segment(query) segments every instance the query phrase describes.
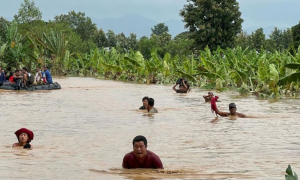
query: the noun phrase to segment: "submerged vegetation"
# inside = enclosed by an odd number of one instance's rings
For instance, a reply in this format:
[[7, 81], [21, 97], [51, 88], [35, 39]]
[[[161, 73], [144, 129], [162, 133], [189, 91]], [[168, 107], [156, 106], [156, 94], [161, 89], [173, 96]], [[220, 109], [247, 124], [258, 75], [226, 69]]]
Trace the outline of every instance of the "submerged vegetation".
[[[293, 96], [298, 96], [300, 92], [299, 86], [300, 78], [300, 66], [299, 25], [285, 31], [281, 31], [276, 28], [266, 41], [262, 28], [249, 35], [242, 32], [238, 33], [242, 21], [237, 7], [237, 13], [232, 14], [232, 18], [238, 18], [239, 24], [235, 27], [228, 27], [229, 30], [235, 28], [236, 33], [225, 36], [217, 33], [215, 38], [202, 40], [200, 36], [209, 32], [215, 32], [213, 24], [203, 27], [203, 31], [196, 30], [191, 22], [197, 21], [197, 19], [188, 19], [189, 10], [197, 12], [196, 8], [192, 8], [193, 4], [187, 5], [181, 13], [190, 30], [172, 38], [168, 31], [168, 27], [161, 23], [155, 26], [150, 37], [142, 37], [138, 40], [134, 33], [127, 37], [122, 33], [117, 35], [110, 29], [106, 34], [102, 29], [98, 30], [96, 26], [84, 13], [72, 11], [65, 15], [56, 16], [53, 21], [45, 22], [41, 20], [42, 15], [30, 0], [24, 0], [18, 13], [12, 23], [0, 17], [0, 66], [10, 71], [25, 66], [32, 70], [45, 64], [49, 66], [53, 74], [58, 75], [90, 76], [97, 77], [102, 76], [109, 79], [146, 83], [170, 84], [176, 81], [179, 76], [187, 78], [193, 86], [209, 89], [215, 89], [221, 91], [228, 89], [236, 90], [243, 94], [252, 93], [259, 97], [280, 97], [284, 95]], [[198, 21], [206, 22], [205, 12], [202, 13], [203, 18]], [[213, 9], [220, 8], [217, 3], [212, 3]], [[35, 13], [28, 13], [28, 9], [32, 9]], [[214, 22], [223, 16], [216, 16]], [[234, 8], [237, 2], [232, 1]], [[223, 4], [229, 7], [233, 5]]]
[[298, 177], [295, 171], [294, 173], [293, 171], [290, 165], [289, 165], [287, 169], [286, 168], [286, 172], [285, 179], [288, 180], [298, 180]]

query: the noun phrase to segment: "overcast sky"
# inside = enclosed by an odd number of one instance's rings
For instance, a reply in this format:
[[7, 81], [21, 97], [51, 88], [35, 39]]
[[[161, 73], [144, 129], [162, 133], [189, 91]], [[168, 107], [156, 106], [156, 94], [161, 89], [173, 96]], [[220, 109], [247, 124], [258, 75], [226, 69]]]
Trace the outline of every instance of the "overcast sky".
[[[116, 18], [130, 14], [137, 14], [156, 21], [159, 22], [163, 22], [172, 19], [183, 19], [179, 16], [179, 12], [187, 2], [186, 0], [35, 0], [36, 6], [38, 6], [43, 14], [43, 20], [53, 19], [55, 15], [65, 14], [69, 11], [72, 10], [85, 12], [87, 16], [99, 19], [106, 18]], [[269, 26], [286, 27], [290, 27], [298, 23], [300, 19], [300, 0], [238, 0], [244, 21], [243, 28], [247, 28], [252, 26], [263, 27]], [[0, 9], [0, 16], [10, 18], [17, 13], [21, 3], [24, 0], [0, 0], [1, 4]]]

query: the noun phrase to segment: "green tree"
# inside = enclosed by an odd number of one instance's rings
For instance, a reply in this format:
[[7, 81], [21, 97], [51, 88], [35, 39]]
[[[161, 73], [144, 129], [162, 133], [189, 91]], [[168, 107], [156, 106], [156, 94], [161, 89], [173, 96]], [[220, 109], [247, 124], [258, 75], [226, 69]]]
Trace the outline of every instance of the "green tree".
[[4, 18], [2, 17], [0, 17], [0, 42], [3, 41], [1, 42], [5, 42], [7, 41], [6, 36], [7, 27], [10, 26], [10, 22]]
[[284, 30], [282, 33], [282, 39], [281, 43], [284, 49], [288, 49], [289, 45], [293, 42], [292, 31], [291, 29], [286, 29], [288, 30]]
[[262, 28], [257, 29], [256, 31], [252, 33], [251, 37], [253, 45], [253, 47], [251, 48], [256, 49], [256, 51], [260, 52], [261, 49], [266, 47], [266, 40], [265, 35]]
[[243, 31], [237, 35], [235, 39], [235, 47], [239, 46], [243, 49], [247, 49], [245, 48], [250, 47], [254, 46], [252, 44], [251, 37], [245, 32]]
[[164, 23], [160, 23], [156, 25], [155, 24], [154, 28], [151, 28], [152, 32], [152, 34], [161, 35], [164, 33], [168, 33], [169, 32], [168, 25], [167, 27]]
[[116, 37], [117, 41], [117, 49], [122, 52], [128, 52], [129, 48], [128, 39], [126, 37], [124, 33], [120, 33], [122, 34], [118, 34]]
[[183, 16], [183, 20], [186, 24], [185, 27], [188, 28], [191, 33], [192, 39], [194, 39], [194, 46], [198, 49], [204, 49], [208, 45], [209, 48], [214, 50], [219, 46], [222, 48], [232, 47], [234, 44], [234, 40], [237, 34], [241, 31], [243, 19], [241, 17], [241, 13], [239, 10], [239, 3], [235, 0], [187, 0], [188, 4], [181, 10], [180, 15]]
[[63, 15], [63, 14], [59, 16], [55, 16], [55, 21], [63, 23], [67, 25], [71, 28], [74, 29], [77, 34], [79, 34], [83, 41], [87, 41], [92, 39], [94, 35], [94, 34], [97, 30], [96, 24], [93, 23], [90, 17], [86, 17], [85, 14], [86, 13], [80, 12], [76, 13], [75, 11], [69, 11], [67, 15]]
[[151, 38], [149, 38], [145, 36], [141, 37], [138, 43], [139, 50], [143, 55], [145, 58], [146, 59], [150, 59], [151, 57], [151, 52], [152, 50], [156, 50], [160, 52], [162, 52], [162, 48], [158, 45], [158, 36], [154, 35], [156, 36], [151, 36]]
[[191, 35], [191, 33], [187, 31], [186, 31], [184, 32], [183, 32], [174, 37], [174, 40], [181, 39], [190, 39]]
[[283, 49], [282, 38], [284, 37], [282, 37], [283, 35], [282, 30], [281, 30], [276, 27], [275, 27], [274, 31], [272, 31], [270, 35], [269, 34], [270, 40], [266, 42], [268, 42], [268, 47], [272, 49], [268, 49], [271, 50], [275, 50], [279, 51]]
[[108, 43], [108, 47], [112, 48], [110, 47], [116, 47], [117, 43], [117, 39], [115, 34], [112, 30], [108, 30], [108, 32], [106, 34]]
[[193, 53], [192, 50], [193, 40], [180, 38], [179, 38], [172, 40], [168, 42], [168, 43], [165, 47], [165, 52], [167, 52], [171, 54], [173, 56], [179, 55], [180, 56], [188, 56], [192, 54]]
[[135, 52], [138, 48], [138, 42], [136, 34], [132, 33], [131, 33], [129, 37], [127, 38], [128, 44], [128, 48], [134, 50]]
[[293, 44], [296, 50], [299, 46], [300, 44], [300, 21], [299, 24], [296, 25], [292, 27], [292, 32]]
[[21, 6], [18, 12], [18, 14], [14, 15], [14, 19], [19, 23], [29, 23], [36, 20], [41, 20], [42, 18], [42, 14], [39, 9], [40, 8], [36, 7], [34, 1], [28, 0], [24, 0], [23, 4], [22, 2], [21, 5]]
[[101, 30], [96, 31], [94, 39], [94, 41], [97, 46], [97, 47], [102, 48], [102, 47], [106, 47], [108, 43], [108, 40], [107, 40], [105, 32], [104, 33], [103, 29], [99, 29]]

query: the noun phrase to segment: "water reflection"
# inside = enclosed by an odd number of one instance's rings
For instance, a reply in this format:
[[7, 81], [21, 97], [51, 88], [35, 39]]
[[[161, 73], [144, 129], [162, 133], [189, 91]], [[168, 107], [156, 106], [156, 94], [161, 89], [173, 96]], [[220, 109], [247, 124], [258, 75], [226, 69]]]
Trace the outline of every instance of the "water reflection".
[[[286, 166], [290, 163], [296, 172], [300, 171], [299, 114], [300, 104], [297, 99], [281, 99], [276, 102], [265, 100], [258, 100], [251, 96], [242, 97], [235, 93], [230, 92], [216, 93], [222, 102], [218, 102], [218, 106], [221, 111], [228, 111], [228, 104], [235, 101], [239, 112], [256, 117], [231, 120], [227, 117], [216, 118], [211, 112], [209, 103], [204, 103], [202, 96], [208, 92], [195, 89], [189, 94], [175, 94], [171, 86], [155, 85], [143, 85], [88, 78], [64, 78], [58, 80], [64, 89], [56, 91], [22, 92], [14, 92], [0, 91], [0, 104], [1, 108], [0, 119], [0, 134], [2, 138], [0, 142], [0, 169], [1, 179], [14, 179], [28, 177], [28, 179], [154, 179], [283, 179]], [[132, 150], [132, 140], [135, 136], [143, 134], [148, 140], [148, 149], [160, 156], [166, 170], [162, 172], [143, 170], [120, 170], [124, 155]], [[13, 132], [22, 127], [30, 128], [36, 135], [32, 142], [34, 149], [30, 151], [26, 150], [17, 150], [9, 147], [18, 140]], [[155, 106], [160, 113], [149, 115], [145, 112], [136, 110], [141, 106], [141, 99], [146, 95], [155, 99]]]

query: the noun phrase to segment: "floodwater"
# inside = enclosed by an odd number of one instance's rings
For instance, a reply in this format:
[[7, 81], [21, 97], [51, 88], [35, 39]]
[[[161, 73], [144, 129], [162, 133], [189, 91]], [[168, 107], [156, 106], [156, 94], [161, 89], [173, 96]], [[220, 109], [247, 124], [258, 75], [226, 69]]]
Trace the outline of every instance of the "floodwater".
[[[173, 92], [171, 86], [135, 84], [88, 78], [64, 78], [56, 80], [62, 85], [62, 89], [53, 91], [27, 92], [0, 91], [0, 173], [1, 179], [32, 179], [36, 180], [45, 179], [131, 179], [135, 180], [142, 179], [252, 179], [272, 180], [284, 179], [285, 170], [290, 163], [294, 171], [300, 173], [300, 104], [299, 99], [286, 98], [274, 101], [266, 100], [259, 100], [252, 96], [242, 97], [234, 92], [214, 93], [220, 97], [221, 102], [216, 103], [221, 111], [227, 111], [228, 103], [235, 102], [239, 112], [257, 117], [251, 118], [231, 120], [225, 117], [216, 120], [210, 110], [210, 103], [204, 103], [203, 95], [208, 92], [194, 88], [190, 94], [177, 94]], [[148, 140], [148, 149], [159, 155], [165, 167], [164, 171], [146, 170], [123, 170], [121, 166], [124, 155], [132, 150], [132, 139], [137, 135], [144, 135]], [[22, 127], [26, 127], [34, 132], [35, 136], [32, 142], [33, 150], [14, 149], [10, 146], [18, 141], [13, 132]], [[151, 116], [144, 112], [136, 110], [142, 105], [141, 99], [146, 95], [153, 97], [159, 113]]]

